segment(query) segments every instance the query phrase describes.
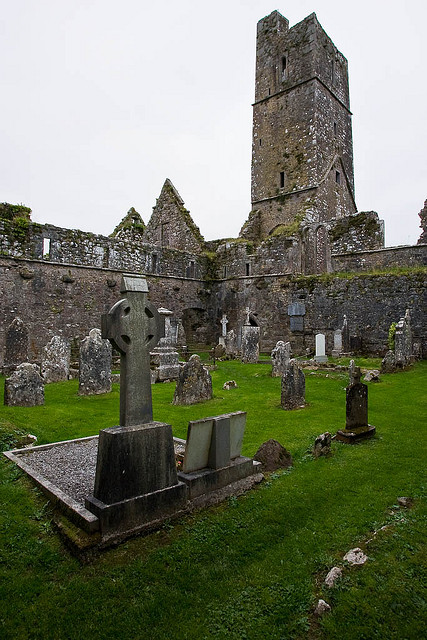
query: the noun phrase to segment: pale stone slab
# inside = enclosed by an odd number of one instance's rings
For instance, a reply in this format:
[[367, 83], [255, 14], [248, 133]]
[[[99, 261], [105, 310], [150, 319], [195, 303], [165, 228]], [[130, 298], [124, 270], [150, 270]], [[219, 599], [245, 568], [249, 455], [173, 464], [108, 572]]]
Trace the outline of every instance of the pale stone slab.
[[185, 474], [208, 467], [208, 463], [212, 434], [214, 418], [207, 418], [196, 421], [190, 421], [188, 427], [187, 440], [182, 470]]
[[234, 413], [230, 414], [230, 458], [233, 459], [241, 455], [241, 451], [246, 423], [246, 412], [239, 411]]

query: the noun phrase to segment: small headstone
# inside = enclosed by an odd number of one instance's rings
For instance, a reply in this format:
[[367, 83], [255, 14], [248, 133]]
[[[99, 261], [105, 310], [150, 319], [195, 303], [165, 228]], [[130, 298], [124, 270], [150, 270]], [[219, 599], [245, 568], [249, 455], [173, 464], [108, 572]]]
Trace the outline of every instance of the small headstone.
[[95, 328], [90, 331], [88, 336], [82, 340], [80, 344], [79, 365], [79, 395], [91, 395], [107, 393], [111, 391], [111, 376], [112, 348], [111, 343], [107, 340], [102, 339], [100, 329]]
[[333, 567], [328, 573], [324, 581], [325, 585], [330, 588], [334, 586], [338, 579], [342, 578], [342, 572], [343, 574], [342, 568], [338, 567]]
[[287, 468], [291, 467], [293, 463], [291, 454], [277, 441], [272, 438], [261, 445], [254, 456], [254, 460], [260, 461], [262, 465], [261, 470], [269, 472], [276, 470], [279, 468]]
[[392, 350], [388, 350], [382, 361], [381, 366], [381, 373], [392, 373], [396, 371], [396, 361], [394, 352]]
[[315, 361], [320, 363], [327, 362], [328, 359], [326, 355], [325, 346], [325, 335], [320, 333], [315, 335], [315, 346], [316, 350], [315, 355]]
[[290, 342], [278, 341], [275, 347], [271, 352], [272, 368], [271, 377], [282, 377], [287, 369], [289, 365], [291, 353], [291, 347]]
[[367, 557], [360, 548], [356, 548], [349, 550], [345, 555], [343, 559], [351, 565], [363, 565], [367, 561]]
[[227, 334], [227, 328], [228, 320], [226, 314], [223, 314], [222, 319], [221, 317], [220, 323], [222, 328], [221, 335], [224, 339], [225, 338]]
[[347, 354], [350, 350], [350, 339], [349, 328], [348, 324], [347, 317], [345, 314], [343, 319], [342, 334], [342, 341], [343, 351]]
[[48, 383], [64, 381], [68, 379], [70, 366], [70, 356], [71, 352], [70, 343], [63, 337], [55, 335], [45, 347], [43, 350], [41, 366], [41, 374], [45, 382]]
[[364, 381], [367, 382], [379, 382], [380, 380], [380, 371], [378, 370], [370, 370], [368, 371], [367, 371], [364, 377]]
[[199, 355], [195, 354], [190, 357], [188, 362], [183, 365], [180, 369], [179, 375], [174, 395], [173, 402], [174, 405], [188, 405], [206, 401], [212, 399], [213, 395], [212, 388], [212, 380], [208, 370], [202, 365]]
[[361, 374], [360, 367], [355, 366], [354, 360], [351, 360], [349, 368], [349, 384], [346, 389], [346, 424], [345, 429], [337, 431], [336, 438], [344, 443], [353, 443], [357, 441], [374, 435], [375, 431], [375, 427], [368, 424], [368, 386], [360, 382]]
[[6, 331], [4, 364], [6, 368], [12, 369], [16, 367], [20, 364], [28, 362], [28, 352], [29, 338], [28, 329], [24, 323], [19, 317], [15, 317], [14, 319], [8, 327]]
[[325, 432], [317, 437], [314, 444], [313, 451], [313, 456], [315, 457], [326, 456], [330, 455], [331, 451], [331, 441], [332, 437], [329, 432]]
[[16, 444], [17, 449], [18, 448], [33, 447], [37, 442], [37, 436], [36, 436], [32, 434], [28, 433], [19, 438]]
[[235, 331], [233, 329], [229, 330], [225, 339], [225, 343], [226, 355], [232, 358], [234, 358], [235, 357], [237, 352], [236, 337]]
[[28, 407], [44, 405], [44, 382], [37, 365], [28, 363], [21, 363], [16, 369], [9, 378], [5, 379], [4, 396], [4, 404], [10, 406], [21, 406]]
[[247, 363], [257, 363], [259, 358], [259, 350], [260, 328], [246, 323], [242, 328], [241, 351], [241, 361]]
[[343, 349], [342, 331], [343, 330], [339, 329], [334, 332], [334, 343], [332, 352], [332, 356], [335, 357], [339, 357], [342, 355]]
[[410, 322], [410, 316], [409, 309], [407, 309], [404, 317], [400, 319], [396, 326], [395, 339], [395, 352], [396, 366], [400, 368], [404, 368], [413, 362], [412, 343], [412, 334]]
[[290, 361], [288, 368], [282, 377], [281, 390], [281, 405], [283, 409], [289, 410], [305, 407], [305, 375], [295, 359]]
[[226, 353], [225, 347], [221, 344], [219, 344], [215, 346], [214, 350], [214, 354], [216, 359], [219, 359], [224, 357]]

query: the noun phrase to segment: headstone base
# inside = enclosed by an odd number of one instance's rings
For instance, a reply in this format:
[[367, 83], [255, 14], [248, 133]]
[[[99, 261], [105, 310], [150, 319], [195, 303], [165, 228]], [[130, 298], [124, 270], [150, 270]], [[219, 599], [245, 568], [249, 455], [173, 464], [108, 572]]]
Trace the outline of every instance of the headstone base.
[[317, 355], [319, 356], [315, 356], [314, 359], [315, 361], [320, 363], [324, 363], [328, 361], [328, 357], [325, 355]]
[[86, 508], [99, 518], [101, 534], [103, 540], [111, 536], [116, 537], [120, 534], [132, 535], [151, 527], [169, 517], [176, 516], [178, 511], [184, 511], [187, 506], [187, 486], [179, 481], [176, 485], [150, 493], [138, 496], [112, 504], [106, 504], [92, 496], [86, 497], [85, 504]]
[[218, 344], [224, 347], [226, 346], [226, 342], [225, 337], [221, 336], [220, 335], [218, 342]]
[[259, 472], [260, 463], [246, 457], [240, 456], [230, 461], [227, 466], [217, 469], [206, 468], [201, 470], [189, 473], [178, 472], [178, 479], [185, 483], [188, 489], [188, 495], [190, 500], [199, 496], [205, 494], [215, 491], [237, 481], [253, 475]]
[[343, 429], [337, 432], [335, 438], [340, 441], [349, 444], [353, 444], [360, 441], [374, 436], [376, 431], [376, 427], [371, 425], [367, 425], [366, 427], [360, 427], [356, 429], [350, 430]]

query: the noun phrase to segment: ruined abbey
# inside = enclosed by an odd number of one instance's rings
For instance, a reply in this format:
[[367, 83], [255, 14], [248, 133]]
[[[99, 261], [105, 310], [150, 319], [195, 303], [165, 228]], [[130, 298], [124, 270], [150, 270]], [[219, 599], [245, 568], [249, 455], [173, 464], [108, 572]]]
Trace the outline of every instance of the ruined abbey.
[[419, 355], [427, 356], [427, 344], [425, 327], [426, 203], [420, 215], [423, 229], [418, 245], [384, 248], [384, 225], [375, 212], [358, 212], [355, 202], [351, 119], [347, 62], [321, 27], [314, 13], [291, 28], [286, 18], [276, 11], [258, 22], [252, 152], [252, 209], [237, 238], [205, 241], [173, 183], [167, 178], [147, 224], [132, 208], [109, 237], [32, 222], [30, 209], [18, 205], [0, 204], [0, 367], [4, 362], [6, 328], [18, 316], [29, 329], [29, 361], [38, 362], [42, 348], [55, 333], [77, 342], [100, 323], [100, 316], [118, 299], [122, 272], [144, 274], [150, 287], [150, 300], [158, 307], [168, 307], [183, 326], [188, 344], [216, 344], [223, 312], [228, 316], [228, 328], [239, 334], [248, 306], [261, 330], [261, 350], [271, 350], [277, 340], [290, 341], [295, 355], [313, 349], [315, 333], [325, 333], [329, 354], [334, 330], [341, 328], [345, 314], [356, 348], [366, 353], [383, 354], [387, 349], [388, 328], [410, 309], [414, 344]]

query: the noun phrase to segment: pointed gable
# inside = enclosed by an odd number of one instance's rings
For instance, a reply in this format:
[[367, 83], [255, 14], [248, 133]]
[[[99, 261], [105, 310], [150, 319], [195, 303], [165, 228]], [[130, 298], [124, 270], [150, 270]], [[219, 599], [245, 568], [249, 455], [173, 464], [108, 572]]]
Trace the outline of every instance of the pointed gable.
[[153, 212], [145, 230], [143, 238], [144, 242], [157, 246], [164, 246], [176, 249], [197, 252], [201, 251], [204, 241], [199, 229], [192, 219], [189, 212], [184, 206], [184, 202], [176, 189], [170, 180], [166, 179], [159, 196], [153, 209]]
[[135, 209], [134, 207], [131, 207], [126, 215], [116, 227], [110, 236], [121, 240], [134, 241], [142, 241], [142, 235], [145, 229], [145, 225], [139, 213]]

